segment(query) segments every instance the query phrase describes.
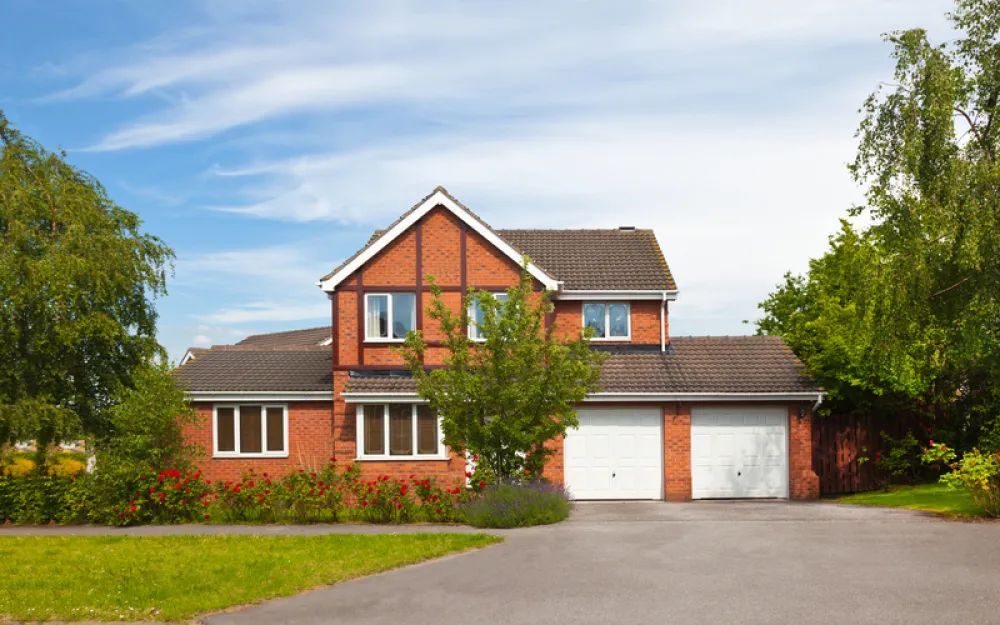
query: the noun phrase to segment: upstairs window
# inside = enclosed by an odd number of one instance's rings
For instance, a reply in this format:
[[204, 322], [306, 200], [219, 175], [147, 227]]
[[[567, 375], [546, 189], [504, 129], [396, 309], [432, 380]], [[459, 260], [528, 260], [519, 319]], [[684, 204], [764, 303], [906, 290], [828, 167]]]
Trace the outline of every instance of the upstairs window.
[[594, 340], [630, 340], [630, 305], [626, 303], [583, 303], [583, 327], [594, 328]]
[[287, 420], [286, 407], [282, 405], [216, 405], [214, 412], [213, 428], [214, 434], [214, 457], [287, 457]]
[[391, 294], [365, 294], [365, 332], [366, 340], [372, 341], [399, 342], [406, 338], [407, 333], [416, 329], [416, 297], [414, 293], [395, 293]]
[[[482, 341], [486, 338], [480, 327], [485, 321], [485, 312], [481, 307], [478, 299], [473, 299], [469, 311], [469, 338], [478, 341]], [[509, 297], [507, 293], [491, 293], [492, 297], [502, 305], [500, 309], [502, 312], [503, 305], [508, 301]]]

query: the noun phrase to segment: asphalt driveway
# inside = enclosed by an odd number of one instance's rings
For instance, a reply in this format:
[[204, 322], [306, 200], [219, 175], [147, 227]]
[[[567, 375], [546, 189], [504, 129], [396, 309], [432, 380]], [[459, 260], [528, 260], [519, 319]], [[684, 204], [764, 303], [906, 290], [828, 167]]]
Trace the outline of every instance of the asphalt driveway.
[[497, 625], [511, 623], [744, 623], [1000, 623], [1000, 523], [950, 523], [919, 513], [818, 503], [760, 502], [668, 503], [579, 503], [571, 520], [556, 526], [505, 532], [507, 543], [476, 552], [451, 557], [204, 619], [209, 625], [297, 623], [436, 624], [444, 622]]

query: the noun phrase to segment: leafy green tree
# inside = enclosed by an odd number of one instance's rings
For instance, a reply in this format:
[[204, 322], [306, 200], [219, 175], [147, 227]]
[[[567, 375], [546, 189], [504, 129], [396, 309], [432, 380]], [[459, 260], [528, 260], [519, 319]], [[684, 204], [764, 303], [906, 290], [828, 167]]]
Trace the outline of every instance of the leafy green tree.
[[[434, 301], [427, 314], [439, 324], [447, 354], [444, 368], [426, 370], [423, 361], [428, 348], [420, 331], [409, 333], [402, 352], [418, 384], [418, 393], [441, 418], [445, 444], [453, 450], [478, 455], [479, 461], [501, 479], [510, 479], [525, 469], [538, 476], [552, 450], [545, 444], [565, 433], [566, 428], [578, 425], [575, 405], [598, 388], [602, 355], [589, 349], [590, 333], [581, 332], [574, 336], [563, 336], [553, 327], [546, 327], [545, 319], [552, 307], [547, 293], [535, 294], [531, 276], [523, 269], [519, 284], [508, 289], [505, 303], [485, 292], [475, 291], [464, 297], [463, 311], [453, 312], [442, 300], [440, 288], [432, 284]], [[469, 339], [470, 322], [466, 311], [477, 304], [483, 313], [470, 323], [484, 339], [480, 342]]]
[[859, 224], [857, 230], [845, 226], [826, 256], [812, 263], [808, 278], [791, 278], [762, 305], [766, 317], [759, 322], [760, 331], [783, 334], [813, 372], [832, 383], [843, 398], [855, 390], [876, 397], [891, 394], [915, 404], [926, 401], [966, 447], [1000, 415], [1000, 169], [996, 161], [1000, 131], [998, 104], [1000, 97], [1000, 4], [986, 0], [958, 0], [950, 17], [960, 37], [945, 44], [932, 44], [922, 29], [894, 32], [885, 38], [894, 46], [895, 74], [893, 82], [884, 84], [863, 104], [857, 156], [849, 171], [866, 192], [866, 203], [849, 211]]
[[47, 444], [82, 433], [104, 435], [108, 428], [101, 415], [119, 389], [134, 387], [135, 370], [164, 353], [155, 339], [156, 316], [152, 299], [165, 293], [165, 279], [174, 253], [157, 238], [141, 232], [139, 217], [115, 204], [95, 178], [66, 162], [64, 153], [48, 151], [16, 130], [0, 113], [0, 347], [0, 443], [33, 438], [39, 443], [41, 457]]

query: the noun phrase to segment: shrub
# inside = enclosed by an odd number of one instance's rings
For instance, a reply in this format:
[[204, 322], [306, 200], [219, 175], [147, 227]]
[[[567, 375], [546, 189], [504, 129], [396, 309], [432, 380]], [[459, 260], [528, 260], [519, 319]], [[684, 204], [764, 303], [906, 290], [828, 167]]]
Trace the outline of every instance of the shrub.
[[51, 471], [44, 473], [14, 474], [8, 471], [0, 475], [0, 523], [34, 524], [52, 521], [59, 523], [70, 523], [83, 520], [83, 506], [84, 492], [81, 480], [77, 479], [75, 474], [61, 475]]
[[530, 482], [505, 482], [488, 485], [478, 497], [464, 504], [461, 508], [465, 520], [471, 525], [482, 528], [509, 528], [556, 523], [567, 518], [572, 507], [563, 486], [540, 481]]
[[991, 517], [1000, 517], [1000, 451], [990, 454], [983, 454], [977, 448], [967, 452], [957, 462], [955, 452], [944, 444], [931, 441], [931, 445], [925, 450], [922, 458], [925, 463], [939, 466], [948, 465], [952, 470], [940, 477], [940, 481], [954, 488], [966, 488], [974, 501], [978, 505]]

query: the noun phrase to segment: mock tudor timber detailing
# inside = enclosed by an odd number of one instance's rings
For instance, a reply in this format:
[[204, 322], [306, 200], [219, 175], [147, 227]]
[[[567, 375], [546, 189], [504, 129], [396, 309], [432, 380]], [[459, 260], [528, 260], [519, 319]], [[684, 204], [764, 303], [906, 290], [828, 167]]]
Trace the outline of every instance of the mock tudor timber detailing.
[[[184, 430], [189, 439], [206, 448], [205, 474], [231, 480], [250, 467], [277, 473], [336, 457], [339, 463], [359, 462], [364, 473], [406, 477], [412, 473], [464, 483], [465, 459], [454, 454], [423, 459], [413, 455], [365, 457], [358, 448], [359, 406], [418, 403], [414, 381], [397, 351], [398, 337], [366, 337], [366, 295], [386, 294], [387, 300], [413, 293], [413, 326], [423, 332], [428, 348], [424, 356], [427, 368], [443, 367], [447, 354], [440, 328], [425, 312], [432, 302], [429, 279], [432, 275], [446, 305], [459, 311], [469, 287], [499, 293], [519, 282], [522, 260], [528, 256], [535, 290], [549, 289], [554, 304], [545, 321], [547, 330], [568, 335], [580, 331], [585, 322], [584, 306], [591, 303], [589, 323], [596, 323], [601, 304], [628, 311], [625, 325], [591, 346], [608, 354], [601, 376], [602, 390], [581, 404], [587, 431], [555, 439], [543, 477], [562, 483], [571, 480], [586, 497], [655, 497], [678, 502], [692, 498], [693, 468], [721, 457], [719, 465], [707, 467], [722, 480], [743, 478], [739, 467], [729, 476], [727, 467], [751, 466], [756, 457], [783, 458], [788, 468], [764, 473], [781, 476], [780, 484], [737, 485], [734, 492], [786, 493], [792, 499], [818, 498], [818, 479], [812, 468], [812, 413], [823, 395], [778, 337], [669, 337], [669, 303], [677, 297], [677, 285], [652, 231], [632, 228], [596, 230], [495, 230], [440, 187], [383, 230], [377, 230], [363, 247], [319, 281], [331, 304], [330, 326], [249, 336], [237, 345], [195, 350], [175, 374], [195, 403], [200, 422]], [[287, 423], [286, 457], [214, 457], [213, 413], [219, 405], [282, 405]], [[692, 458], [705, 444], [692, 445], [692, 413], [724, 415], [712, 426], [732, 422], [741, 428], [739, 441], [753, 441], [754, 414], [785, 422], [786, 441], [777, 449], [713, 449], [709, 457]], [[723, 429], [715, 444], [730, 438]], [[382, 324], [393, 324], [387, 309]], [[772, 431], [764, 440], [779, 442]]]

